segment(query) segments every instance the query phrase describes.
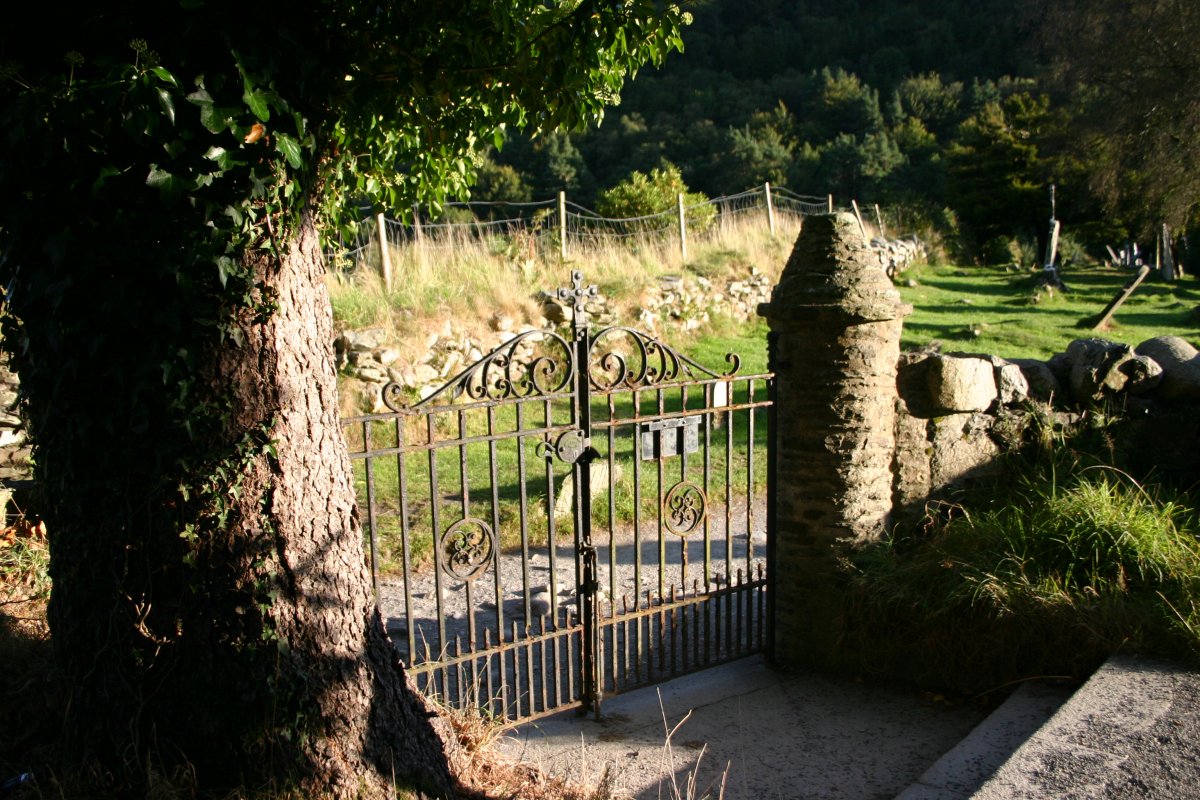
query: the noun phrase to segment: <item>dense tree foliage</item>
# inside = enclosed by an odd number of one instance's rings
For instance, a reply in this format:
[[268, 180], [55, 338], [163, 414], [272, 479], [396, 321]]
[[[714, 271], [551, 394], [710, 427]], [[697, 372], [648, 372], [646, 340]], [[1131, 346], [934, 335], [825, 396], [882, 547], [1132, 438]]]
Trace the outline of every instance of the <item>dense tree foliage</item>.
[[[904, 218], [938, 226], [967, 258], [995, 237], [1033, 239], [1045, 233], [1050, 183], [1058, 185], [1058, 214], [1069, 232], [1099, 249], [1164, 220], [1182, 223], [1194, 216], [1197, 187], [1196, 130], [1197, 4], [1179, 0], [1044, 3], [1040, 1], [935, 4], [884, 0], [784, 2], [780, 0], [703, 0], [689, 6], [695, 13], [684, 54], [631, 86], [603, 127], [569, 134], [579, 181], [557, 183], [585, 205], [635, 171], [645, 174], [665, 161], [678, 165], [686, 185], [715, 197], [772, 182], [799, 192], [882, 204]], [[554, 150], [516, 143], [495, 157], [529, 177], [547, 171]]]
[[[0, 37], [0, 285], [5, 286], [4, 344], [21, 375], [52, 548], [50, 626], [70, 697], [65, 731], [72, 754], [95, 760], [115, 780], [153, 780], [154, 771], [188, 765], [201, 788], [301, 784], [309, 794], [382, 795], [396, 778], [446, 794], [451, 780], [437, 723], [407, 686], [372, 600], [345, 446], [338, 424], [331, 324], [317, 224], [332, 229], [345, 202], [366, 197], [392, 209], [437, 203], [467, 186], [484, 143], [499, 141], [508, 127], [552, 131], [596, 119], [637, 68], [679, 47], [683, 12], [655, 1], [413, 0], [381, 4], [337, 0], [285, 6], [207, 0], [76, 5], [70, 14], [51, 4], [28, 4], [26, 24]], [[571, 165], [570, 139], [557, 140], [556, 164]]]
[[1200, 209], [1200, 76], [1200, 5], [1192, 0], [1069, 0], [1034, 4], [1042, 13], [1039, 39], [1047, 53], [1057, 95], [1071, 105], [1072, 123], [1080, 134], [1074, 145], [1086, 148], [1090, 184], [1113, 212], [1132, 219], [1144, 231], [1163, 221], [1177, 226], [1196, 222]]

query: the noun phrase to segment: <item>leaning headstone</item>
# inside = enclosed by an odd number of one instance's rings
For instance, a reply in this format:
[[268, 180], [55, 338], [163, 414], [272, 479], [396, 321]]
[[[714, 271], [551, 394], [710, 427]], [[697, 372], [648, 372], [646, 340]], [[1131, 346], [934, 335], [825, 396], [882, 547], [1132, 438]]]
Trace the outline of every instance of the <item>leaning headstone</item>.
[[[554, 512], [556, 519], [570, 517], [573, 511], [574, 495], [574, 474], [565, 476], [554, 506]], [[590, 463], [590, 475], [591, 493], [593, 500], [599, 495], [609, 490], [609, 467], [607, 461], [598, 460]], [[614, 485], [621, 479], [623, 472], [620, 463], [613, 463], [612, 481]]]

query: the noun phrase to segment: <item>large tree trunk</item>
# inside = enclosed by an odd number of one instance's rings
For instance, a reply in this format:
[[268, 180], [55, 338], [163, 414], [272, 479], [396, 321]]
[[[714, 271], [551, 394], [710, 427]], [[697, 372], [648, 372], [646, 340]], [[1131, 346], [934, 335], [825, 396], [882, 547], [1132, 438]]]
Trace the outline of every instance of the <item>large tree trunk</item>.
[[[204, 384], [196, 395], [229, 412], [196, 443], [211, 455], [203, 485], [187, 487], [176, 499], [140, 498], [128, 475], [109, 475], [111, 490], [94, 494], [77, 509], [54, 513], [52, 631], [72, 686], [69, 724], [90, 752], [111, 767], [144, 774], [148, 765], [186, 761], [203, 787], [281, 785], [297, 781], [308, 791], [344, 796], [383, 793], [394, 779], [442, 795], [452, 786], [440, 723], [407, 682], [372, 599], [347, 452], [338, 423], [331, 317], [316, 233], [306, 214], [277, 259], [265, 250], [244, 256], [257, 276], [261, 302], [276, 304], [272, 314], [243, 315], [235, 335], [201, 355]], [[124, 461], [137, 462], [139, 449], [153, 453], [156, 426], [120, 430], [99, 437], [104, 447], [129, 448]], [[92, 450], [59, 451], [46, 464], [50, 473], [83, 474]], [[41, 411], [42, 427], [78, 423]], [[78, 403], [78, 414], [96, 412]]]

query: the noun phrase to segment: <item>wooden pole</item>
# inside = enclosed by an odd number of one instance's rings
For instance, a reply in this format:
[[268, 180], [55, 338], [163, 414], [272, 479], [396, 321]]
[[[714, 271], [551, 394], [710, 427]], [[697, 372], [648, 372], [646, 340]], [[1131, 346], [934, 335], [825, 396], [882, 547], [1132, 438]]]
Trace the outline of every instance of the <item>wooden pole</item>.
[[764, 185], [768, 222], [770, 234], [773, 238], [776, 236], [776, 223], [771, 191], [771, 185], [767, 181]]
[[684, 201], [684, 193], [677, 194], [679, 228], [681, 251], [682, 259], [686, 262], [688, 255], [687, 248], [686, 225]]
[[377, 218], [377, 233], [381, 256], [381, 274], [384, 285], [385, 291], [390, 294], [392, 290], [392, 268], [390, 256], [390, 250], [387, 236], [386, 219], [384, 213], [378, 213]]
[[880, 235], [886, 238], [886, 228], [883, 221], [879, 204], [875, 202], [874, 209], [880, 234]]
[[852, 199], [852, 208], [864, 240], [870, 241], [859, 209], [859, 208], [855, 199]]
[[560, 253], [561, 259], [566, 260], [567, 256], [567, 222], [565, 198], [565, 191], [560, 190], [558, 194], [558, 204], [560, 235]]
[[424, 236], [419, 213], [419, 203], [413, 205], [413, 227], [417, 261], [421, 268], [424, 268], [425, 260]]
[[833, 195], [829, 194], [827, 197], [828, 213], [832, 214], [834, 211], [834, 202]]

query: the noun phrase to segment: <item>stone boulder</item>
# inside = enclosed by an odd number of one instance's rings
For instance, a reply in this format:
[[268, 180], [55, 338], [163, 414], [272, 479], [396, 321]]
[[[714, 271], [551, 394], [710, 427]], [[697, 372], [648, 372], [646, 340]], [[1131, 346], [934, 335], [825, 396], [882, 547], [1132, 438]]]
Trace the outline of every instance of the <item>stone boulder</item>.
[[1128, 345], [1095, 338], [1076, 340], [1069, 345], [1066, 356], [1071, 366], [1068, 380], [1071, 391], [1077, 402], [1099, 401], [1106, 396], [1122, 392], [1145, 393], [1156, 387], [1161, 378], [1161, 369], [1149, 358], [1141, 357]]
[[1200, 352], [1183, 338], [1172, 336], [1164, 336], [1148, 340], [1137, 346], [1136, 353], [1157, 363], [1162, 369], [1161, 383], [1157, 393], [1161, 398], [1171, 400], [1196, 399], [1200, 398]]
[[1063, 394], [1062, 386], [1054, 371], [1048, 363], [1034, 359], [1015, 359], [1010, 362], [1019, 367], [1026, 381], [1028, 389], [1028, 396], [1047, 402], [1056, 397], [1061, 398]]
[[935, 355], [931, 358], [927, 378], [933, 404], [942, 412], [956, 413], [985, 411], [998, 397], [994, 366], [984, 358]]

